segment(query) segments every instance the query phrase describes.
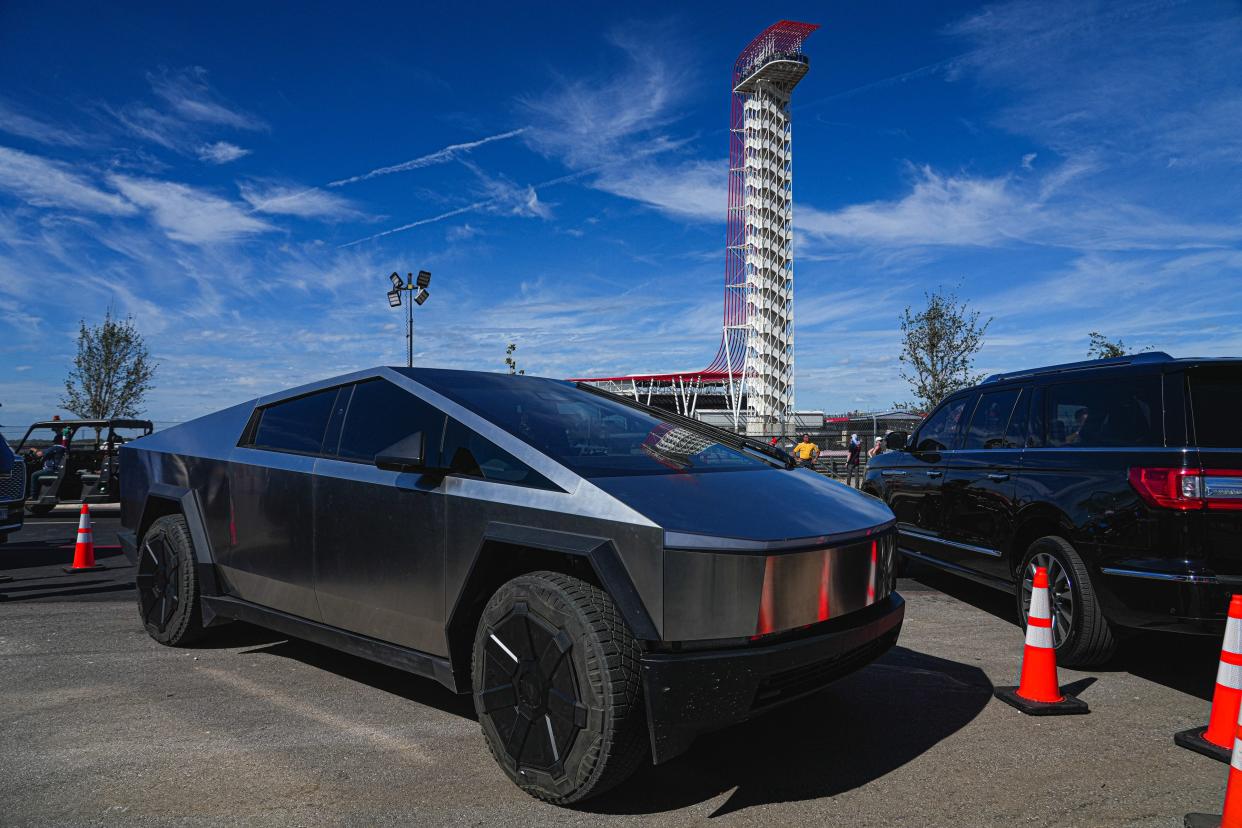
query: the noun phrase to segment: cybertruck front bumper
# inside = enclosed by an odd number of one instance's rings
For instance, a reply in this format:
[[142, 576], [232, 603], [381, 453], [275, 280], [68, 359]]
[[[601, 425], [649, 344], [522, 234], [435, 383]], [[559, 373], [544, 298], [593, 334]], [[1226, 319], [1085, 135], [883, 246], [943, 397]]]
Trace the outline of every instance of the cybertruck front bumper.
[[756, 644], [719, 649], [643, 653], [641, 664], [654, 764], [663, 763], [686, 751], [697, 736], [750, 718], [786, 702], [808, 695], [863, 667], [895, 645], [904, 617], [904, 600], [895, 592], [867, 608], [810, 627], [772, 644]]

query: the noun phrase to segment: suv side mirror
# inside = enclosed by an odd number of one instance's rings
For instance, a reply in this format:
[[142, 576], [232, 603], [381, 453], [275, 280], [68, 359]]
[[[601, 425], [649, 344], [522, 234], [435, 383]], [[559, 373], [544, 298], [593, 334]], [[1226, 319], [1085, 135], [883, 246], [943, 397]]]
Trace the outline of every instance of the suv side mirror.
[[408, 436], [384, 449], [374, 457], [374, 463], [379, 469], [402, 472], [415, 472], [427, 470], [425, 459], [425, 439], [421, 431]]
[[888, 433], [885, 437], [885, 446], [886, 450], [906, 450], [908, 445], [909, 437], [909, 433], [904, 431], [894, 431]]

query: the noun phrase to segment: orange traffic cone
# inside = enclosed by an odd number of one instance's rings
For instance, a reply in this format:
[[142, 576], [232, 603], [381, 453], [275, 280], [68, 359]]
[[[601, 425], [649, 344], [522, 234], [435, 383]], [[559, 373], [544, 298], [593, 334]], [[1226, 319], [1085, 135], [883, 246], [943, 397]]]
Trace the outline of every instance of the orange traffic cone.
[[1019, 687], [998, 687], [993, 691], [996, 697], [1030, 715], [1051, 715], [1084, 714], [1089, 712], [1088, 705], [1075, 697], [1062, 694], [1058, 686], [1047, 573], [1043, 567], [1037, 567], [1035, 572]]
[[1174, 734], [1174, 741], [1178, 745], [1224, 762], [1229, 762], [1242, 700], [1242, 594], [1235, 594], [1231, 598], [1208, 727], [1193, 728]]
[[74, 560], [72, 566], [64, 569], [65, 572], [70, 574], [105, 569], [102, 565], [97, 565], [95, 561], [90, 514], [88, 505], [84, 503], [81, 508], [80, 519], [75, 548]]
[[1242, 763], [1242, 722], [1235, 724], [1230, 766], [1228, 776], [1223, 815], [1211, 815], [1199, 813], [1186, 814], [1184, 821], [1185, 828], [1242, 828]]

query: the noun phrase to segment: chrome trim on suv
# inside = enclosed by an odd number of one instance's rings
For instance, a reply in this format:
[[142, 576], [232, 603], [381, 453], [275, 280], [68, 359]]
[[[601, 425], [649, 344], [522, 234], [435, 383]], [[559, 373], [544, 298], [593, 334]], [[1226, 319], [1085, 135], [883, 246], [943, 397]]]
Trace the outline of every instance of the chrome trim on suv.
[[899, 533], [912, 537], [962, 549], [980, 554], [998, 558], [1002, 556], [1002, 551], [945, 539], [941, 537], [905, 528], [899, 528]]
[[1216, 576], [1187, 574], [1153, 572], [1111, 567], [1102, 567], [1100, 571], [1104, 574], [1162, 581], [1211, 584], [1219, 582]]

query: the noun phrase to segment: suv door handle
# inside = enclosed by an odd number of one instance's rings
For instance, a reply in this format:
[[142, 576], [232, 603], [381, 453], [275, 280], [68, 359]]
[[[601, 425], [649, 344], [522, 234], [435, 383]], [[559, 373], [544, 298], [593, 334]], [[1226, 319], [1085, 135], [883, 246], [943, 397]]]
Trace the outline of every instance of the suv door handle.
[[932, 478], [938, 478], [943, 476], [943, 471], [937, 470], [928, 470], [926, 473], [927, 477]]
[[1007, 481], [1011, 476], [1007, 473], [989, 473], [987, 476], [989, 480], [996, 481]]
[[903, 470], [886, 469], [881, 471], [882, 476], [904, 476], [908, 473]]

